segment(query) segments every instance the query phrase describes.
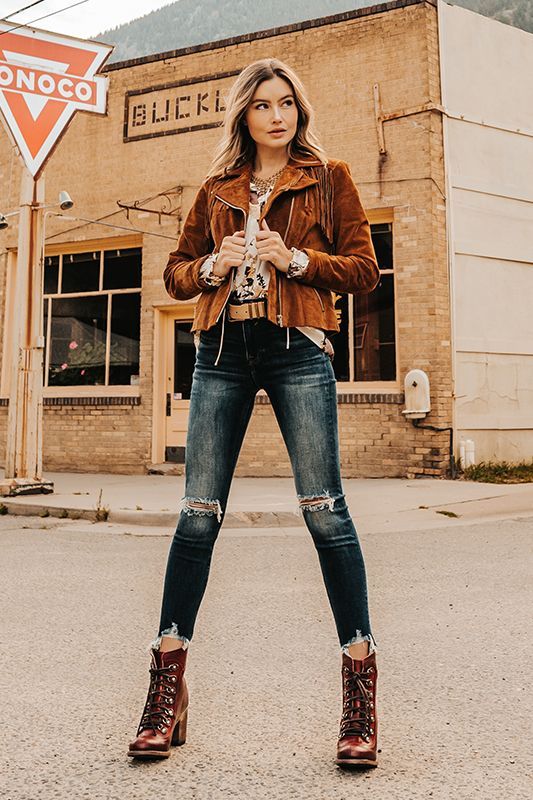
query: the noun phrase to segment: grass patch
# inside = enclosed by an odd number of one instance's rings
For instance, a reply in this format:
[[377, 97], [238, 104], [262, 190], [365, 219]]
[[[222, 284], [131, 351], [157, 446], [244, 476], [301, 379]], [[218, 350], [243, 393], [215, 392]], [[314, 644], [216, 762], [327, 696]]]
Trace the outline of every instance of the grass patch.
[[524, 461], [514, 464], [509, 463], [505, 461], [499, 462], [481, 462], [468, 467], [463, 470], [462, 476], [467, 480], [504, 484], [533, 482], [533, 458], [529, 464]]
[[109, 514], [109, 508], [107, 507], [100, 507], [96, 509], [95, 516], [96, 521], [100, 522], [103, 521], [107, 521]]
[[95, 510], [95, 517], [97, 522], [106, 521], [109, 515], [109, 510], [110, 510], [108, 506], [103, 506], [101, 502], [103, 489], [101, 487], [97, 503]]

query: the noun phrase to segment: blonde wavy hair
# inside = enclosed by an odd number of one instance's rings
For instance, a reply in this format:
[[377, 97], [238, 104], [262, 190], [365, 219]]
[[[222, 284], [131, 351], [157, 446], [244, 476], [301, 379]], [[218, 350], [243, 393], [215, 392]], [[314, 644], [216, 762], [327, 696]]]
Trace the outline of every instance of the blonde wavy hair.
[[288, 155], [311, 154], [326, 165], [327, 157], [314, 128], [314, 113], [302, 83], [296, 74], [287, 64], [276, 58], [264, 58], [251, 63], [240, 72], [231, 88], [226, 101], [225, 115], [222, 123], [223, 135], [215, 150], [212, 162], [206, 177], [221, 176], [255, 156], [255, 144], [244, 122], [244, 116], [259, 84], [276, 76], [282, 78], [291, 86], [298, 110], [298, 120], [296, 132], [287, 149]]

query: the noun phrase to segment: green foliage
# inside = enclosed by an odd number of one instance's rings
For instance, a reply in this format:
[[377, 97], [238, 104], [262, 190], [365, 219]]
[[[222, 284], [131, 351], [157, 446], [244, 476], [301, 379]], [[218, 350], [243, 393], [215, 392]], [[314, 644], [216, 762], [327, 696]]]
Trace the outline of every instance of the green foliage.
[[462, 0], [455, 4], [502, 22], [529, 32], [533, 32], [533, 4], [532, 0]]
[[[272, 0], [268, 3], [259, 3], [246, 0], [180, 0], [125, 24], [99, 34], [96, 39], [117, 45], [109, 61], [120, 61], [218, 40], [365, 7], [376, 4], [365, 0], [293, 0], [290, 4], [283, 0]], [[533, 0], [460, 0], [454, 4], [533, 33]]]
[[8, 507], [5, 504], [1, 503], [0, 504], [0, 515], [5, 515], [9, 513]]
[[505, 461], [499, 462], [480, 462], [464, 469], [462, 476], [468, 480], [493, 483], [518, 483], [533, 482], [533, 459], [529, 464], [524, 461], [516, 464], [512, 464]]

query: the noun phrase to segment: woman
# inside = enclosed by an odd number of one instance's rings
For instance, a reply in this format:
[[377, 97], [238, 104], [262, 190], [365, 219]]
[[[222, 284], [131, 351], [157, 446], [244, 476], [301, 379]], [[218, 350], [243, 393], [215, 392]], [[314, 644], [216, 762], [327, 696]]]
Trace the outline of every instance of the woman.
[[165, 287], [172, 298], [189, 299], [199, 294], [193, 325], [197, 349], [191, 393], [185, 469], [185, 498], [168, 557], [158, 637], [150, 644], [152, 659], [150, 689], [135, 740], [130, 745], [129, 756], [169, 756], [171, 745], [185, 743], [188, 700], [184, 671], [195, 620], [207, 583], [213, 547], [223, 520], [233, 474], [258, 389], [266, 389], [291, 459], [300, 510], [316, 548], [341, 647], [343, 688], [343, 708], [336, 758], [337, 765], [377, 765], [376, 654], [368, 613], [365, 567], [357, 535], [345, 500], [340, 476], [335, 377], [331, 361], [333, 350], [328, 335], [340, 330], [331, 292], [360, 293], [373, 291], [380, 277], [366, 216], [346, 162], [327, 158], [312, 128], [312, 110], [300, 80], [288, 66], [276, 59], [262, 59], [247, 66], [238, 76], [228, 97], [223, 136], [208, 174], [197, 195], [164, 273]]

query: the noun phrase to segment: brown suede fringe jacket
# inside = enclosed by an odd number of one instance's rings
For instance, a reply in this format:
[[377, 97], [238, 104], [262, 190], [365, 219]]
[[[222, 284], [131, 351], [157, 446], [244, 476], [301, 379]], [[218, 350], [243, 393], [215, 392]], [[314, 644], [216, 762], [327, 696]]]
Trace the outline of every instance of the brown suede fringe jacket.
[[[288, 249], [293, 246], [307, 253], [310, 260], [306, 274], [300, 278], [288, 278], [272, 264], [267, 301], [267, 319], [280, 326], [313, 326], [332, 334], [340, 329], [331, 292], [357, 294], [372, 292], [379, 282], [379, 270], [367, 218], [347, 162], [330, 158], [326, 166], [309, 153], [290, 158], [261, 212], [260, 221], [265, 218], [270, 229], [278, 231]], [[202, 183], [186, 219], [175, 250], [170, 253], [163, 277], [168, 294], [175, 299], [186, 300], [202, 293], [195, 307], [192, 331], [207, 330], [217, 323], [229, 297], [233, 275], [218, 287], [207, 286], [198, 273], [208, 253], [219, 250], [224, 237], [246, 228], [252, 163], [248, 161], [223, 175], [208, 178]]]

